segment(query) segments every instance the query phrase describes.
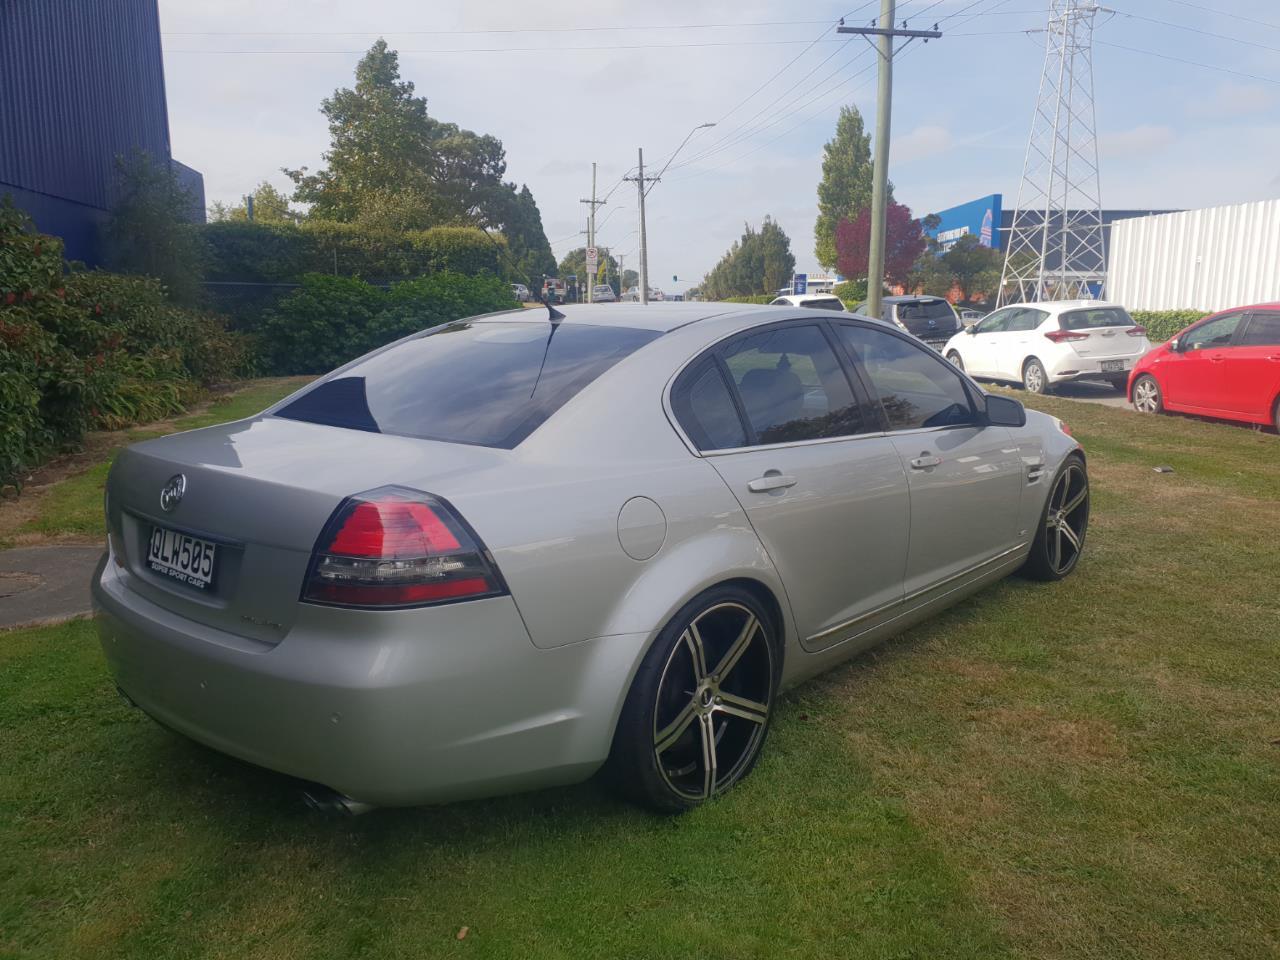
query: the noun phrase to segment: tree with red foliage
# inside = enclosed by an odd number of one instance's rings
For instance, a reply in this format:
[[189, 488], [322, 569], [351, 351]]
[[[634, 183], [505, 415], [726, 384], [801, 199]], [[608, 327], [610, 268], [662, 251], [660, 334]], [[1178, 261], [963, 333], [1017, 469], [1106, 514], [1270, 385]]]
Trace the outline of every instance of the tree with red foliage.
[[[927, 246], [919, 224], [906, 205], [890, 202], [886, 213], [885, 282], [891, 285], [905, 285], [913, 266]], [[870, 208], [863, 208], [853, 221], [843, 217], [836, 228], [837, 271], [848, 279], [867, 277], [871, 228]]]

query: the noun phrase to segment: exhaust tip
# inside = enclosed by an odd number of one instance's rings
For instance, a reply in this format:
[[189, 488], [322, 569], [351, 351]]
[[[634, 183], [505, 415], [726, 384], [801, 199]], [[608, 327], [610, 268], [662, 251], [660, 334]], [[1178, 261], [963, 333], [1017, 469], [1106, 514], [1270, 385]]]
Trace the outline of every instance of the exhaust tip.
[[302, 798], [307, 808], [318, 813], [346, 817], [353, 817], [362, 815], [376, 809], [374, 805], [355, 800], [321, 785], [316, 785], [303, 789]]

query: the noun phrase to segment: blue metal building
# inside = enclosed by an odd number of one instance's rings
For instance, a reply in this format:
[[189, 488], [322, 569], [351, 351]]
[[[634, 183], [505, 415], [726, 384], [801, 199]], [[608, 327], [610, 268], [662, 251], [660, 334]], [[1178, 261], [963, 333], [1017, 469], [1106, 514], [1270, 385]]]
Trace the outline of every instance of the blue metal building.
[[39, 230], [63, 237], [67, 257], [95, 264], [101, 259], [97, 234], [116, 198], [117, 159], [142, 150], [155, 161], [170, 164], [193, 196], [193, 218], [203, 220], [203, 180], [198, 172], [175, 162], [171, 156], [157, 0], [0, 0], [0, 196], [7, 194], [33, 218]]

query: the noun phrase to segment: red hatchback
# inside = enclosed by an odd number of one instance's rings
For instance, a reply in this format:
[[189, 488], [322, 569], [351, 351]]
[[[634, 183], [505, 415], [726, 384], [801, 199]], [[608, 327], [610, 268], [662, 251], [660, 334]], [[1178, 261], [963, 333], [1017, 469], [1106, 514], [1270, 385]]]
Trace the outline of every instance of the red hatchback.
[[1235, 308], [1208, 316], [1142, 357], [1132, 370], [1128, 385], [1128, 397], [1139, 412], [1158, 413], [1166, 410], [1274, 426], [1280, 431], [1280, 302]]

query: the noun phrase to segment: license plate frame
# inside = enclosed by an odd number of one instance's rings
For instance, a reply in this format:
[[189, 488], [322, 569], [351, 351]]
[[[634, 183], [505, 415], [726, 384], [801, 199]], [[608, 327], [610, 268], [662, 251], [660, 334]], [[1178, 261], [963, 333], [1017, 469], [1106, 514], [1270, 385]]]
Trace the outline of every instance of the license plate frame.
[[1127, 361], [1122, 359], [1115, 360], [1104, 360], [1100, 361], [1100, 366], [1101, 372], [1108, 373], [1119, 373], [1128, 371]]
[[204, 538], [158, 524], [152, 524], [146, 546], [146, 560], [148, 568], [155, 573], [196, 590], [207, 592], [211, 590], [217, 570], [218, 544]]

